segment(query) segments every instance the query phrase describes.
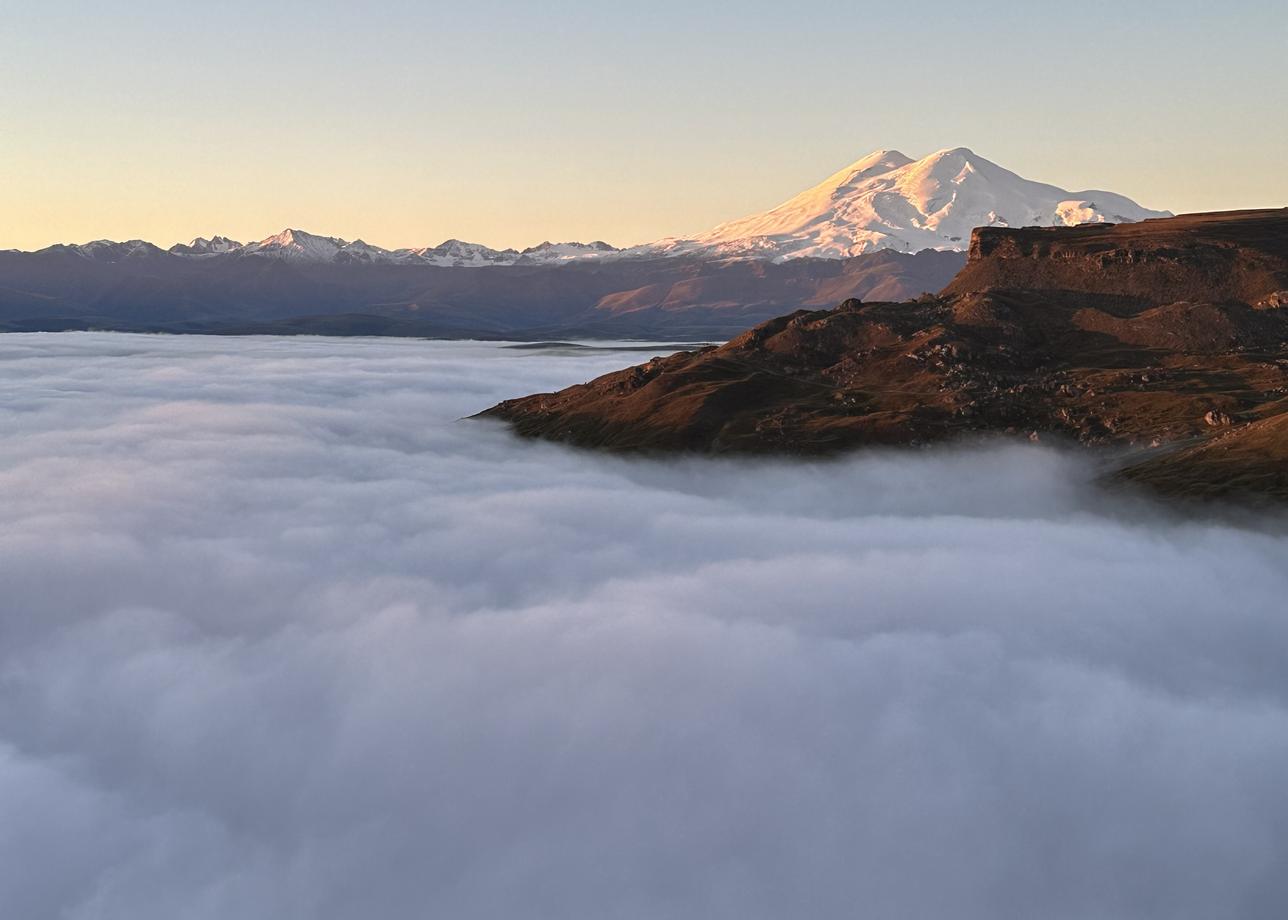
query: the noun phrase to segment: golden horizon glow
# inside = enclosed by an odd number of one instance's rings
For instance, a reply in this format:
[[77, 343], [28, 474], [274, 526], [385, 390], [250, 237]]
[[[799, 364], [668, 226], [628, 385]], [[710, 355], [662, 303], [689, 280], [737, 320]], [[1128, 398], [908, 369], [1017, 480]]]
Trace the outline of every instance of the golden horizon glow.
[[[0, 248], [34, 249], [60, 242], [142, 238], [162, 246], [217, 234], [252, 242], [290, 227], [395, 248], [437, 245], [448, 237], [519, 250], [542, 241], [601, 240], [620, 246], [693, 233], [776, 205], [876, 147], [894, 147], [914, 156], [960, 144], [1023, 176], [1069, 188], [1102, 188], [1176, 212], [1288, 205], [1288, 173], [1280, 165], [1288, 134], [1281, 107], [1288, 94], [1288, 12], [1253, 3], [1238, 14], [1200, 2], [1083, 5], [1079, 10], [1016, 10], [1009, 4], [922, 3], [915, 9], [829, 2], [807, 16], [776, 2], [690, 6], [669, 1], [629, 11], [576, 2], [555, 11], [502, 2], [483, 15], [445, 4], [392, 3], [382, 18], [355, 9], [311, 17], [289, 0], [270, 7], [233, 1], [213, 11], [148, 0], [121, 13], [85, 3], [17, 10], [0, 42], [0, 169]], [[1086, 36], [1075, 64], [1052, 63], [1052, 41], [1062, 35]]]

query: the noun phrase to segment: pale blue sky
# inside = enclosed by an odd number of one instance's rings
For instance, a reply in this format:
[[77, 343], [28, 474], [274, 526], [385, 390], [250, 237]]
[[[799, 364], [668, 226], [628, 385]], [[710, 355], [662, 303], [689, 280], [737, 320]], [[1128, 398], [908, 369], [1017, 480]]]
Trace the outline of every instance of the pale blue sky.
[[622, 245], [692, 231], [776, 204], [878, 146], [914, 155], [961, 144], [1028, 177], [1075, 188], [1108, 187], [1150, 206], [1184, 210], [1288, 205], [1288, 4], [1285, 0], [1037, 3], [648, 2], [268, 3], [24, 3], [0, 0], [0, 247], [35, 247], [55, 241], [141, 237], [166, 245], [202, 233], [256, 239], [290, 226], [393, 246], [434, 244], [451, 235], [494, 245], [529, 245], [544, 239], [602, 239]]

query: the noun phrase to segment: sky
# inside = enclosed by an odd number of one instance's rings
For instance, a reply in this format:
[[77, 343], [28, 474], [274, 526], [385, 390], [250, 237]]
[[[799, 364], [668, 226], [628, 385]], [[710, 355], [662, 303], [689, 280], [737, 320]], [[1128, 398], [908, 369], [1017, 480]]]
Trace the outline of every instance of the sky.
[[827, 463], [607, 457], [513, 438], [496, 424], [460, 418], [513, 394], [564, 387], [640, 356], [606, 349], [549, 353], [468, 342], [56, 333], [0, 336], [0, 906], [4, 918], [172, 920], [335, 920], [408, 917], [675, 920], [1090, 918], [1280, 920], [1288, 897], [1288, 676], [1281, 651], [1288, 646], [1288, 519], [1184, 518], [1120, 494], [1099, 496], [1089, 460], [1028, 443], [965, 451], [861, 452]]
[[692, 232], [775, 205], [877, 147], [915, 155], [962, 145], [1027, 177], [1073, 189], [1104, 188], [1174, 211], [1287, 205], [1288, 6], [1278, 0], [1041, 3], [981, 2], [631, 2], [301, 2], [190, 4], [144, 0], [128, 4], [0, 2], [0, 248], [33, 248], [57, 242], [142, 238], [164, 245], [217, 233], [251, 241], [291, 227], [392, 247], [434, 245], [452, 236], [499, 247], [578, 239], [625, 245]]

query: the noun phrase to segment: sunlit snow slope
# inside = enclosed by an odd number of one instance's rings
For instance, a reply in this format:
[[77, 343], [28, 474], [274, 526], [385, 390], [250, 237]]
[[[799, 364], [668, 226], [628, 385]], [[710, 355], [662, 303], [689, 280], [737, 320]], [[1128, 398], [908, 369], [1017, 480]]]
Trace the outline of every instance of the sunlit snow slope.
[[975, 226], [1056, 226], [1095, 222], [1130, 222], [1155, 217], [1170, 216], [1170, 212], [1150, 210], [1121, 195], [1099, 190], [1071, 192], [1052, 185], [1028, 180], [962, 147], [941, 150], [917, 161], [896, 150], [877, 150], [772, 210], [729, 222], [690, 239], [664, 239], [647, 248], [668, 253], [734, 257], [757, 257], [778, 260], [805, 257], [842, 258], [884, 248], [910, 252], [925, 249], [964, 249]]

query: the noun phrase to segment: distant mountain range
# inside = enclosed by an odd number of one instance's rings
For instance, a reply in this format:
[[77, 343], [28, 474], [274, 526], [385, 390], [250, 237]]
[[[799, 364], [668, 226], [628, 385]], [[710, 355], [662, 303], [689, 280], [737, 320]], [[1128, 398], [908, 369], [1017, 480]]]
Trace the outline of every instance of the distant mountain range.
[[829, 304], [851, 297], [898, 300], [941, 289], [962, 266], [971, 228], [1118, 223], [1165, 215], [1109, 192], [1071, 192], [1022, 178], [962, 148], [951, 148], [915, 161], [897, 151], [878, 150], [775, 209], [719, 226], [708, 233], [620, 249], [603, 242], [547, 242], [518, 252], [453, 239], [432, 247], [393, 249], [290, 229], [250, 244], [217, 235], [164, 249], [141, 240], [59, 244], [34, 252], [0, 251], [0, 330], [101, 328], [198, 332], [297, 332], [534, 338], [550, 336], [722, 337], [794, 308]]
[[142, 240], [116, 241], [100, 240], [82, 244], [57, 244], [40, 252], [65, 251], [99, 262], [118, 262], [147, 255], [167, 254], [192, 259], [227, 258], [249, 256], [279, 259], [287, 262], [381, 265], [430, 265], [446, 267], [481, 267], [507, 265], [556, 265], [571, 261], [594, 259], [625, 252], [603, 242], [581, 243], [543, 243], [521, 251], [512, 249], [496, 250], [483, 245], [450, 239], [435, 247], [409, 248], [389, 250], [358, 240], [352, 241], [319, 235], [296, 229], [287, 229], [257, 242], [244, 243], [222, 236], [195, 239], [185, 244], [177, 244], [166, 250]]
[[[784, 261], [796, 258], [844, 259], [882, 249], [913, 253], [925, 249], [962, 251], [975, 227], [1069, 226], [1088, 223], [1121, 223], [1171, 216], [1171, 212], [1148, 209], [1121, 195], [1105, 191], [1072, 191], [1022, 178], [963, 147], [943, 149], [916, 161], [896, 150], [876, 150], [774, 209], [723, 224], [691, 238], [670, 238], [622, 249], [603, 242], [545, 242], [523, 250], [497, 249], [452, 238], [434, 247], [392, 249], [290, 229], [256, 242], [242, 243], [220, 235], [170, 247], [169, 254], [190, 258], [256, 256], [311, 263], [431, 265], [453, 267], [491, 267], [507, 265], [555, 265], [575, 261], [689, 256]], [[140, 239], [121, 242], [101, 240], [84, 244], [55, 246], [97, 261], [115, 262], [162, 250]]]
[[673, 339], [726, 338], [769, 317], [805, 304], [823, 306], [851, 296], [900, 300], [942, 288], [964, 264], [965, 254], [955, 252], [898, 253], [886, 250], [844, 260], [797, 259], [778, 264], [752, 260], [708, 260], [686, 257], [570, 262], [562, 265], [518, 264], [472, 269], [434, 265], [317, 262], [260, 256], [190, 258], [155, 249], [112, 261], [57, 247], [34, 253], [0, 252], [0, 331], [100, 329], [183, 333], [389, 335], [529, 340], [572, 337]]

